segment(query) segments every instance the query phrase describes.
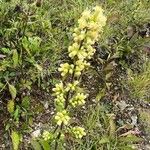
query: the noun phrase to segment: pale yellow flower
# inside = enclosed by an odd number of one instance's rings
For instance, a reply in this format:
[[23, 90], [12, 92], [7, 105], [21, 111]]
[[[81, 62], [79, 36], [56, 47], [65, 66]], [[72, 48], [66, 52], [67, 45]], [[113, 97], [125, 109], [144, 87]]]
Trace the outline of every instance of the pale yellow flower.
[[61, 82], [57, 84], [56, 83], [55, 88], [51, 89], [56, 93], [53, 94], [57, 95], [62, 94], [64, 91], [63, 83]]
[[63, 108], [64, 107], [65, 99], [63, 93], [58, 95], [57, 96], [54, 100], [57, 105]]
[[45, 141], [47, 141], [51, 139], [53, 137], [51, 133], [45, 130], [46, 131], [44, 131], [42, 136]]
[[80, 139], [84, 136], [86, 135], [85, 129], [81, 127], [77, 126], [78, 127], [73, 127], [72, 130], [73, 135], [74, 133], [75, 138]]
[[57, 113], [55, 117], [55, 119], [57, 123], [59, 126], [63, 123], [65, 124], [63, 125], [67, 125], [69, 123], [70, 117], [68, 115], [66, 110], [62, 110], [64, 111], [58, 112]]
[[82, 93], [76, 93], [78, 94], [74, 96], [70, 101], [70, 102], [74, 108], [75, 107], [77, 106], [84, 105], [85, 104], [85, 100], [87, 96], [88, 95], [86, 95]]
[[68, 83], [66, 89], [64, 90], [68, 92], [70, 90], [75, 91], [76, 88], [79, 83], [80, 82], [76, 80], [71, 84], [72, 83]]
[[62, 63], [58, 69], [58, 71], [60, 71], [62, 76], [64, 76], [68, 73], [72, 74], [73, 72], [74, 65], [72, 63], [71, 65], [67, 63], [64, 63], [63, 65]]

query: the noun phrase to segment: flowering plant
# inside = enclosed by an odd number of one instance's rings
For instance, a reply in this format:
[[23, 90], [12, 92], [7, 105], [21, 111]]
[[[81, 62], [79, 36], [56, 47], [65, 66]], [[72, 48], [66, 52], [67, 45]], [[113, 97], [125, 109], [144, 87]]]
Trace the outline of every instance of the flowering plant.
[[[56, 114], [54, 118], [56, 122], [57, 126], [54, 132], [58, 131], [57, 138], [56, 136], [55, 150], [57, 149], [58, 145], [58, 141], [63, 134], [64, 129], [70, 129], [69, 131], [73, 134], [75, 138], [79, 138], [80, 139], [84, 136], [86, 135], [85, 129], [83, 127], [75, 126], [71, 127], [70, 120], [71, 120], [70, 109], [73, 109], [77, 107], [85, 104], [85, 99], [87, 98], [87, 94], [83, 93], [85, 92], [80, 92], [76, 89], [79, 89], [82, 72], [90, 66], [90, 64], [87, 60], [91, 59], [95, 51], [95, 50], [92, 45], [98, 40], [99, 33], [103, 31], [103, 26], [105, 26], [106, 22], [106, 18], [103, 13], [103, 9], [101, 7], [97, 6], [90, 11], [91, 10], [85, 10], [82, 14], [81, 18], [78, 21], [78, 27], [75, 28], [74, 31], [73, 35], [74, 39], [73, 38], [73, 43], [68, 49], [69, 57], [71, 58], [72, 62], [73, 63], [67, 63], [61, 64], [58, 70], [61, 73], [62, 79], [60, 83], [56, 84], [54, 89], [53, 90], [55, 97]], [[46, 138], [45, 136], [46, 134], [43, 136]]]

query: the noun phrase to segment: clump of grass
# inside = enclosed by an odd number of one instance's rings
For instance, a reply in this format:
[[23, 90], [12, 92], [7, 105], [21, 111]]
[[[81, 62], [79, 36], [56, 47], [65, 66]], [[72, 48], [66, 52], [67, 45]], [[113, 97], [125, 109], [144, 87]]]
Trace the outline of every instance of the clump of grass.
[[134, 74], [133, 72], [129, 71], [128, 76], [129, 76], [129, 80], [128, 82], [132, 89], [131, 90], [133, 96], [138, 98], [141, 99], [145, 100], [149, 100], [150, 92], [150, 61], [148, 61], [144, 63], [143, 66], [143, 70], [142, 72], [138, 74]]
[[149, 116], [150, 112], [150, 111], [145, 109], [141, 109], [143, 110], [139, 110], [139, 116], [140, 114], [139, 119], [142, 123], [143, 123], [145, 132], [149, 135], [150, 135], [150, 114]]
[[83, 141], [74, 141], [71, 148], [73, 149], [71, 150], [134, 150], [136, 146], [136, 144], [134, 143], [141, 141], [142, 139], [128, 132], [126, 132], [122, 134], [120, 131], [123, 131], [128, 125], [127, 124], [120, 127], [119, 128], [115, 122], [115, 114], [110, 114], [106, 105], [97, 104], [96, 106], [90, 106], [85, 116], [84, 117], [84, 123], [87, 130], [87, 134]]

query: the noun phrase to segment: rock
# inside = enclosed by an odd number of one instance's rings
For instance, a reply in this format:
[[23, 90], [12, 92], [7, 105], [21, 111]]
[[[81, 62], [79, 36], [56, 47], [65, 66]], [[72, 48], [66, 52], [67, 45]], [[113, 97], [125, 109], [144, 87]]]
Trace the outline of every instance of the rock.
[[36, 130], [33, 132], [32, 132], [31, 136], [34, 138], [39, 137], [41, 135], [41, 131], [42, 130], [38, 129]]

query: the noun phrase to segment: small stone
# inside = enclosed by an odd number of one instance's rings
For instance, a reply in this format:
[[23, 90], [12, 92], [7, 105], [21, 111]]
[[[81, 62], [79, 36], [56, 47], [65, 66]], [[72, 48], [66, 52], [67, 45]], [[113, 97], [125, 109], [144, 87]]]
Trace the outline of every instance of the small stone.
[[125, 101], [121, 101], [116, 103], [118, 104], [118, 105], [122, 111], [127, 107], [130, 105], [126, 104], [126, 102]]
[[37, 130], [36, 130], [33, 132], [32, 132], [31, 136], [34, 138], [39, 137], [41, 134], [41, 130], [39, 129]]
[[49, 105], [47, 100], [44, 105], [45, 109], [48, 109]]
[[138, 117], [136, 115], [132, 115], [134, 116], [131, 116], [132, 122], [131, 124], [133, 125], [137, 125], [137, 123]]

